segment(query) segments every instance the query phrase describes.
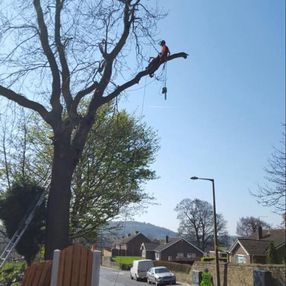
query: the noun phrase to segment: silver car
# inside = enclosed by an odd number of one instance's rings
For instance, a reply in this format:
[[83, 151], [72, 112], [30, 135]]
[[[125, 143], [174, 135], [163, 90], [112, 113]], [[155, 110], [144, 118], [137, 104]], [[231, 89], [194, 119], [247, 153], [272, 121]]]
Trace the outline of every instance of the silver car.
[[161, 266], [159, 267], [153, 267], [148, 270], [147, 275], [147, 280], [148, 284], [154, 283], [157, 285], [167, 285], [176, 284], [176, 277], [168, 268]]

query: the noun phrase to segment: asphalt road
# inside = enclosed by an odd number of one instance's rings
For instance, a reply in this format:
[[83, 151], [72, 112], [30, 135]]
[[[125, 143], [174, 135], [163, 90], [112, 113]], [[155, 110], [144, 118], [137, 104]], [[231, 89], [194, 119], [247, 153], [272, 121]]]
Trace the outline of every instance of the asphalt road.
[[[123, 271], [104, 267], [100, 267], [100, 278], [99, 285], [102, 286], [145, 286], [150, 285], [145, 281], [139, 281], [131, 280], [129, 275], [129, 271]], [[178, 282], [176, 285], [177, 285], [185, 286], [189, 284], [183, 284]]]

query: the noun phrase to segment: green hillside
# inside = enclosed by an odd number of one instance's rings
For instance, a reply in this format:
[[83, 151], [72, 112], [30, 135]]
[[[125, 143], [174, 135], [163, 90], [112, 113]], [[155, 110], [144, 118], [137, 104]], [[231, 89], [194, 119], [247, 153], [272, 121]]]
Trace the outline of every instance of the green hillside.
[[111, 222], [109, 223], [109, 227], [115, 228], [114, 233], [115, 231], [118, 237], [123, 236], [127, 236], [128, 234], [132, 234], [136, 232], [136, 231], [140, 232], [146, 236], [151, 239], [163, 239], [167, 236], [172, 237], [177, 237], [177, 233], [166, 228], [153, 225], [153, 224], [134, 221], [128, 221], [124, 222]]

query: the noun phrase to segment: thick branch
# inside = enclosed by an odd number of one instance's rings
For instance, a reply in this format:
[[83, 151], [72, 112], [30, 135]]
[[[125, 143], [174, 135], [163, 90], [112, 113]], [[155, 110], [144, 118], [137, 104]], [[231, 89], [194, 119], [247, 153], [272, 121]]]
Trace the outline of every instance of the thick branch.
[[[106, 62], [104, 72], [102, 77], [99, 83], [99, 90], [102, 95], [107, 85], [109, 84], [112, 73], [112, 68], [113, 62], [124, 46], [128, 37], [130, 31], [130, 27], [132, 22], [134, 19], [134, 11], [135, 7], [133, 6], [131, 10], [130, 8], [131, 4], [131, 0], [126, 0], [125, 2], [124, 13], [123, 22], [124, 26], [122, 34], [119, 40], [110, 54], [105, 55]], [[90, 109], [93, 113], [93, 109], [91, 104], [91, 108]], [[103, 51], [101, 49], [101, 51], [104, 55]]]
[[60, 103], [60, 94], [61, 90], [60, 85], [60, 78], [59, 71], [56, 60], [49, 44], [47, 27], [44, 20], [43, 12], [41, 7], [40, 0], [34, 0], [34, 5], [37, 15], [37, 19], [39, 27], [40, 33], [40, 40], [44, 53], [46, 56], [50, 65], [51, 70], [53, 79], [51, 100], [50, 101], [54, 111], [58, 113], [62, 112], [62, 107]]
[[[138, 84], [142, 77], [143, 77], [149, 74], [149, 72], [148, 70], [144, 70], [144, 71], [139, 72], [134, 78], [120, 86], [119, 86], [111, 93], [108, 96], [104, 97], [104, 101], [105, 103], [110, 101], [120, 94], [122, 92], [132, 86], [136, 84]], [[187, 54], [183, 52], [179, 52], [181, 53], [172, 54], [165, 60], [168, 61], [178, 58], [182, 58], [186, 59], [188, 55], [189, 54]], [[159, 68], [163, 63], [162, 63], [157, 67]]]
[[131, 0], [126, 0], [125, 5], [124, 12], [124, 16], [123, 20], [124, 26], [123, 32], [118, 42], [110, 54], [111, 58], [114, 59], [119, 53], [122, 49], [125, 44], [129, 34], [130, 30], [131, 23], [135, 20], [134, 19], [135, 6], [134, 5], [130, 10]]
[[44, 120], [48, 123], [50, 123], [50, 119], [49, 112], [40, 104], [34, 101], [30, 100], [23, 96], [17, 93], [16, 93], [10, 89], [4, 87], [0, 85], [0, 94], [8, 99], [13, 101], [24, 107], [28, 108], [35, 111], [39, 113]]
[[72, 98], [70, 92], [70, 73], [66, 58], [65, 52], [65, 48], [61, 41], [60, 31], [61, 29], [61, 11], [63, 7], [63, 0], [57, 0], [56, 4], [55, 23], [55, 40], [57, 48], [59, 55], [60, 61], [62, 68], [62, 90], [65, 101], [67, 106], [67, 110], [69, 111], [71, 106]]
[[74, 98], [71, 111], [74, 113], [76, 113], [78, 105], [79, 105], [81, 99], [85, 96], [93, 92], [94, 92], [95, 89], [98, 88], [98, 82], [95, 82], [89, 86], [85, 89], [78, 92]]

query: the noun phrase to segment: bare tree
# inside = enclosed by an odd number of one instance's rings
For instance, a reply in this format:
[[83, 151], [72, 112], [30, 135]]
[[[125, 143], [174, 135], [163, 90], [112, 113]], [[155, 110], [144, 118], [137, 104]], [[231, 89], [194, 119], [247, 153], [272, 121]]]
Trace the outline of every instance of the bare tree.
[[265, 229], [270, 229], [270, 225], [264, 221], [263, 222], [260, 218], [256, 218], [251, 216], [252, 217], [242, 217], [240, 218], [238, 223], [237, 224], [236, 231], [237, 235], [239, 235], [245, 237], [249, 236], [253, 234], [257, 231], [259, 226], [260, 226]]
[[[213, 215], [213, 209], [211, 204], [206, 201], [204, 201], [197, 199], [192, 200], [190, 199], [184, 199], [176, 206], [175, 210], [178, 214], [177, 217], [180, 222], [178, 232], [189, 240], [193, 242], [200, 248], [205, 251], [212, 243], [213, 241], [214, 230]], [[217, 218], [217, 230], [219, 235], [226, 235], [226, 222], [221, 214], [216, 214]]]
[[[256, 198], [258, 203], [264, 206], [272, 208], [276, 213], [283, 215], [285, 213], [286, 191], [286, 153], [285, 155], [286, 148], [286, 144], [285, 130], [282, 134], [281, 144], [280, 148], [275, 148], [269, 160], [268, 161], [268, 165], [265, 169], [265, 177], [266, 183], [263, 185], [259, 185], [256, 192], [250, 192]], [[285, 129], [285, 124], [283, 126]]]
[[[89, 132], [96, 119], [96, 113], [99, 107], [115, 98], [132, 86], [139, 83], [141, 78], [148, 75], [148, 70], [140, 70], [145, 56], [144, 49], [146, 45], [154, 43], [155, 30], [157, 21], [165, 15], [159, 11], [148, 6], [149, 1], [139, 0], [49, 0], [17, 1], [2, 0], [0, 6], [0, 35], [1, 45], [0, 64], [0, 95], [15, 102], [21, 106], [37, 112], [53, 131], [53, 151], [52, 174], [48, 202], [46, 254], [46, 258], [51, 258], [53, 250], [57, 248], [61, 249], [69, 244], [69, 214], [72, 176], [81, 156]], [[187, 53], [181, 52], [170, 55], [166, 61], [187, 57]], [[90, 100], [84, 112], [79, 112], [79, 107], [83, 99]], [[129, 64], [133, 58], [137, 59], [137, 64], [132, 68]]]

